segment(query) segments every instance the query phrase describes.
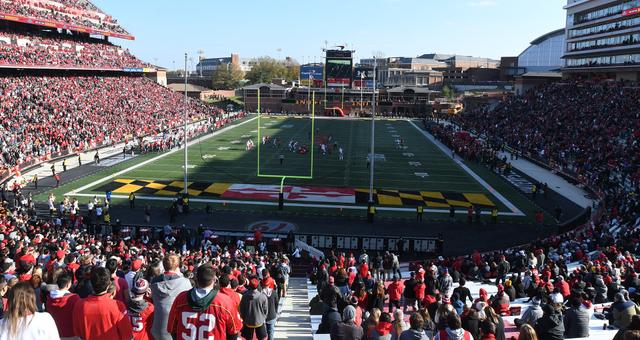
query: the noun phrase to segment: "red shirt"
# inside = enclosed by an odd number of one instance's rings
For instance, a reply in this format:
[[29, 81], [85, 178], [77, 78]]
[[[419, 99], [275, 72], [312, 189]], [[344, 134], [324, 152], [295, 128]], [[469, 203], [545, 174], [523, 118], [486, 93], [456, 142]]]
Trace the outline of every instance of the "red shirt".
[[73, 309], [73, 324], [74, 334], [80, 337], [84, 340], [102, 339], [106, 340], [123, 339], [129, 339], [133, 333], [130, 321], [127, 315], [126, 306], [121, 302], [110, 298], [108, 294], [104, 294], [99, 296], [92, 295], [84, 299], [80, 299], [75, 305]]
[[167, 327], [167, 332], [171, 334], [176, 338], [201, 339], [206, 339], [212, 337], [215, 339], [226, 339], [226, 334], [236, 334], [240, 331], [236, 328], [238, 313], [232, 301], [227, 295], [218, 293], [210, 304], [205, 310], [200, 311], [196, 311], [188, 304], [188, 295], [192, 292], [189, 290], [181, 293], [177, 296], [170, 310]]
[[[220, 289], [219, 294], [223, 294], [229, 296], [229, 297], [233, 303], [234, 307], [233, 311], [239, 311], [239, 307], [241, 299], [240, 295], [234, 290], [230, 288], [223, 287], [221, 288]], [[242, 328], [242, 320], [238, 316], [236, 322], [237, 320], [236, 329], [239, 329], [238, 330]]]
[[400, 301], [403, 292], [404, 286], [403, 288], [403, 283], [398, 281], [399, 282], [393, 282], [388, 286], [388, 290], [389, 300], [392, 301]]
[[139, 313], [135, 313], [130, 310], [128, 315], [130, 320], [133, 332], [133, 340], [146, 340], [153, 339], [151, 332], [153, 321], [154, 306], [152, 303], [148, 303], [146, 309]]
[[416, 294], [416, 299], [420, 300], [420, 301], [424, 299], [426, 286], [424, 283], [418, 283], [414, 288], [415, 296]]
[[61, 337], [74, 337], [73, 320], [73, 310], [75, 305], [81, 298], [76, 294], [67, 294], [58, 298], [48, 298], [46, 304], [46, 309], [51, 315], [56, 323], [60, 338]]

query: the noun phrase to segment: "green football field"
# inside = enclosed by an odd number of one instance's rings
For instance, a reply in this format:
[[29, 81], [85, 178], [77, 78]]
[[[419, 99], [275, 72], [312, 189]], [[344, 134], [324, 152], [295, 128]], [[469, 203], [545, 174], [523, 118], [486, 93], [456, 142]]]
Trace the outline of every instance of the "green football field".
[[[276, 204], [282, 176], [290, 176], [284, 182], [285, 205], [318, 210], [327, 207], [362, 207], [369, 199], [369, 168], [371, 128], [371, 121], [331, 118], [264, 117], [259, 120], [255, 117], [195, 142], [189, 146], [188, 161], [188, 189], [192, 201], [216, 204], [241, 202], [247, 206], [269, 202]], [[502, 215], [516, 217], [530, 215], [534, 208], [511, 187], [484, 167], [454, 160], [423, 133], [416, 122], [404, 120], [377, 120], [375, 126], [374, 183], [374, 201], [382, 210], [397, 211], [415, 211], [416, 205], [423, 205], [428, 212], [448, 213], [450, 205], [459, 210], [472, 205], [488, 213], [495, 206]], [[110, 190], [115, 198], [125, 198], [133, 191], [138, 199], [171, 200], [179, 196], [184, 187], [183, 174], [184, 154], [182, 149], [166, 153], [141, 156], [136, 160], [117, 165], [77, 181], [65, 184], [61, 189], [61, 193], [82, 197], [101, 195]], [[255, 144], [252, 150], [246, 150], [249, 139]], [[261, 137], [269, 136], [264, 142], [258, 135], [258, 129]], [[344, 154], [341, 160], [339, 151], [341, 147]], [[290, 178], [314, 176], [310, 179]], [[324, 153], [321, 149], [322, 144], [326, 146]]]

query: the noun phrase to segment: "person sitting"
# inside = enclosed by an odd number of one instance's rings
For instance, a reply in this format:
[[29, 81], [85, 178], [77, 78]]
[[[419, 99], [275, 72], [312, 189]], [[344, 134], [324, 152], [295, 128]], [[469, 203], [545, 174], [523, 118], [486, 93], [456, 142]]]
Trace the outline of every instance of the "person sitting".
[[504, 287], [500, 284], [498, 284], [498, 292], [496, 296], [492, 300], [491, 306], [498, 315], [504, 316], [510, 314], [510, 301], [508, 295], [504, 291]]
[[564, 325], [565, 329], [564, 334], [565, 338], [589, 338], [589, 314], [586, 309], [581, 308], [581, 302], [576, 298], [571, 298], [569, 301], [569, 307], [564, 314]]
[[335, 323], [331, 328], [330, 335], [332, 340], [359, 340], [363, 338], [363, 329], [360, 327], [354, 324], [356, 314], [356, 310], [353, 306], [349, 305], [343, 310], [342, 317], [342, 322]]
[[409, 322], [411, 327], [400, 334], [399, 340], [427, 340], [429, 339], [425, 333], [424, 328], [424, 321], [422, 317], [419, 313], [415, 313], [410, 316]]
[[632, 316], [635, 315], [640, 314], [640, 308], [632, 301], [627, 301], [622, 293], [616, 293], [614, 298], [614, 302], [611, 306], [612, 313], [610, 314], [610, 318], [611, 324], [621, 329], [627, 328], [631, 321]]

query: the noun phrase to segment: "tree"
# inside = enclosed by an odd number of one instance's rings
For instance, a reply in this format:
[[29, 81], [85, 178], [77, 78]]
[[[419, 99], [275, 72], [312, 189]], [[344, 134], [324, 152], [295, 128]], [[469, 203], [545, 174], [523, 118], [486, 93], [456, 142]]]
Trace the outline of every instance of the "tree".
[[287, 81], [298, 79], [299, 69], [299, 65], [294, 59], [288, 59], [287, 61], [283, 62], [278, 61], [270, 57], [261, 57], [256, 60], [255, 64], [250, 71], [246, 73], [246, 78], [251, 84], [260, 83], [269, 83], [274, 80], [272, 79], [281, 78]]
[[212, 76], [212, 89], [217, 90], [221, 90], [234, 89], [239, 87], [241, 83], [244, 78], [244, 73], [237, 64], [230, 64], [229, 65], [217, 68], [214, 72]]
[[453, 89], [447, 85], [445, 85], [442, 89], [442, 93], [445, 98], [449, 99], [453, 99], [455, 95], [455, 93]]

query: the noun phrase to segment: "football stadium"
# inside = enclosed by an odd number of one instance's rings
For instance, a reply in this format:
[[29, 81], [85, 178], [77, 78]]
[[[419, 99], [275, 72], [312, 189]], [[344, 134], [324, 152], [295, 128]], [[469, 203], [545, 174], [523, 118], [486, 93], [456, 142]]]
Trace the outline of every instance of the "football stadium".
[[[640, 339], [640, 109], [640, 1], [621, 0], [568, 0], [564, 3], [469, 1], [464, 8], [457, 3], [417, 3], [397, 18], [400, 3], [378, 0], [367, 11], [344, 2], [342, 10], [310, 3], [284, 4], [296, 18], [326, 18], [353, 11], [399, 24], [400, 30], [382, 25], [369, 35], [356, 20], [343, 21], [339, 35], [332, 24], [305, 26], [303, 40], [279, 7], [251, 1], [242, 11], [230, 3], [123, 3], [98, 0], [0, 0], [0, 297], [0, 339], [270, 339], [467, 339]], [[453, 22], [443, 13], [422, 26], [413, 25], [430, 12], [458, 13], [464, 22]], [[456, 34], [456, 39], [436, 39], [433, 32]], [[518, 19], [512, 13], [530, 13], [533, 22]], [[246, 20], [240, 28], [233, 14], [241, 11]], [[466, 50], [485, 57], [456, 54]], [[203, 15], [216, 12], [215, 22]], [[423, 53], [426, 48], [448, 53]]]

